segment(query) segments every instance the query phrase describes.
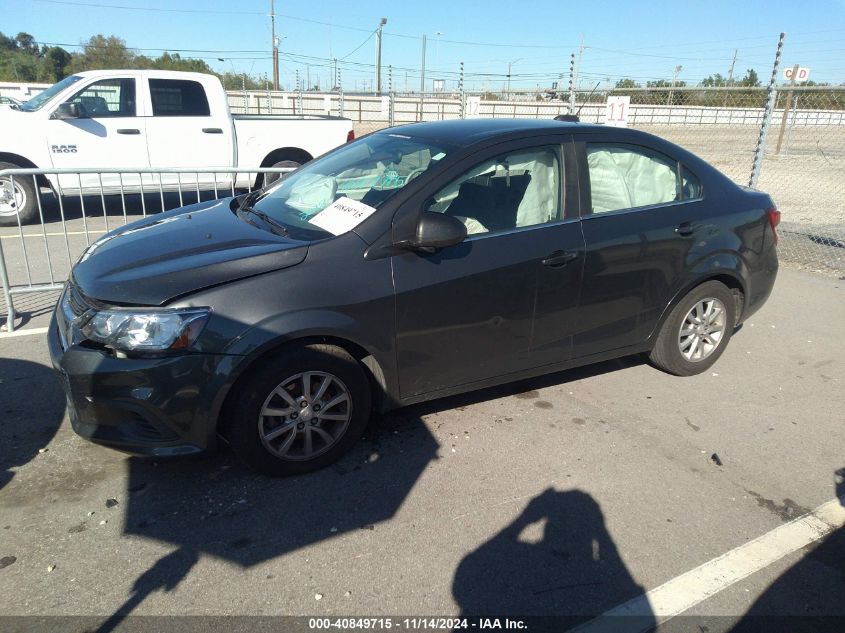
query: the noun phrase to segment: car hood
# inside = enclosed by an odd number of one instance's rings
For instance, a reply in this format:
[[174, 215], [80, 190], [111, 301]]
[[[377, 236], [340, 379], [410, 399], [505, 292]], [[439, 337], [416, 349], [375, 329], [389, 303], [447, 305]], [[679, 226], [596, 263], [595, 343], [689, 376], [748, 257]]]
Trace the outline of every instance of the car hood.
[[263, 230], [240, 219], [231, 209], [232, 198], [197, 204], [149, 217], [111, 232], [91, 244], [74, 268], [71, 278], [84, 295], [108, 304], [129, 305], [162, 305], [178, 297], [206, 288], [295, 265], [304, 260], [308, 249], [308, 243], [288, 239]]

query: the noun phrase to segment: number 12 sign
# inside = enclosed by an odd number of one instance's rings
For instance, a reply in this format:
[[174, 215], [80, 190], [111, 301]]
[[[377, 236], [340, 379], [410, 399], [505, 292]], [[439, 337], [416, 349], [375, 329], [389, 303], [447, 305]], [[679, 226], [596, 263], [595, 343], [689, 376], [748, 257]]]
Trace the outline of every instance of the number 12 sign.
[[605, 116], [605, 125], [617, 127], [627, 127], [628, 121], [628, 115], [630, 104], [630, 96], [608, 96], [606, 105]]

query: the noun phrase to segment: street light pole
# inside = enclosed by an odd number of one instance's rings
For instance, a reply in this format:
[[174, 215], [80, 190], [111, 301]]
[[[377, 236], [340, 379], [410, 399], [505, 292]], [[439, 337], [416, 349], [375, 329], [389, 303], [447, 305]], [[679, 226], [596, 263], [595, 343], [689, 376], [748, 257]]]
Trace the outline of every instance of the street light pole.
[[526, 58], [519, 58], [508, 62], [507, 84], [506, 93], [506, 100], [511, 100], [510, 92], [511, 86], [511, 72], [512, 64], [514, 64], [525, 59]]
[[387, 22], [386, 18], [382, 17], [377, 29], [376, 50], [376, 60], [375, 83], [375, 94], [381, 94], [381, 74], [382, 40], [382, 31], [383, 27]]

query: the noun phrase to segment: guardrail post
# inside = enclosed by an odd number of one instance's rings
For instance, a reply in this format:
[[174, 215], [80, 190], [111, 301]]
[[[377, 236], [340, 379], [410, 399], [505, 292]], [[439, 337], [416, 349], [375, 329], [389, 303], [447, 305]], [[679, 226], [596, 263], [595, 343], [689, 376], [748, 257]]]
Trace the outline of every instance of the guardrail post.
[[7, 308], [7, 318], [6, 329], [9, 333], [14, 331], [14, 324], [16, 317], [10, 287], [2, 244], [0, 240], [0, 285], [1, 283], [4, 298]]

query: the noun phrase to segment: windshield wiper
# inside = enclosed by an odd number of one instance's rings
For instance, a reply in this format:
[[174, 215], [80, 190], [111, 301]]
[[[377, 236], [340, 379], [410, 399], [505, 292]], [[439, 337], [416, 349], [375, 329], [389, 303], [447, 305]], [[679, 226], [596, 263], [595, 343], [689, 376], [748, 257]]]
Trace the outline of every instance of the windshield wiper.
[[249, 213], [255, 215], [275, 229], [273, 232], [279, 235], [288, 235], [288, 229], [282, 224], [275, 220], [267, 214], [250, 206], [241, 205], [238, 209], [239, 212], [243, 214]]
[[250, 192], [244, 197], [237, 210], [241, 214], [249, 213], [258, 217], [277, 230], [272, 232], [281, 235], [287, 235], [288, 231], [287, 227], [275, 220], [263, 211], [258, 210], [251, 206], [259, 197], [265, 193], [262, 189], [257, 189]]

